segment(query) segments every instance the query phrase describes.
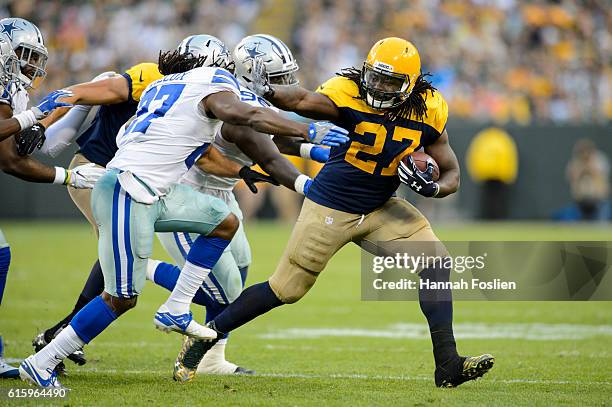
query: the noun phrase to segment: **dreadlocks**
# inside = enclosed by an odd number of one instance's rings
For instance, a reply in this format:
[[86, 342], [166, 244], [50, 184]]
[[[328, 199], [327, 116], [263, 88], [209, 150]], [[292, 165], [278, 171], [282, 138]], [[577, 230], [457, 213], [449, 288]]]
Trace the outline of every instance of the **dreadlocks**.
[[[409, 118], [413, 113], [419, 122], [423, 117], [427, 117], [427, 105], [426, 107], [427, 91], [432, 93], [437, 90], [426, 78], [432, 74], [426, 73], [418, 76], [414, 87], [408, 98], [399, 105], [390, 109], [386, 109], [385, 116], [392, 121], [400, 117]], [[337, 75], [348, 78], [358, 86], [360, 93], [358, 98], [365, 99], [365, 91], [361, 85], [361, 78], [362, 72], [358, 69], [353, 67], [342, 69]]]
[[194, 57], [189, 53], [181, 53], [177, 50], [169, 51], [164, 52], [160, 51], [159, 55], [158, 64], [159, 70], [162, 75], [168, 75], [170, 74], [186, 72], [197, 67], [203, 66], [206, 60], [207, 56]]

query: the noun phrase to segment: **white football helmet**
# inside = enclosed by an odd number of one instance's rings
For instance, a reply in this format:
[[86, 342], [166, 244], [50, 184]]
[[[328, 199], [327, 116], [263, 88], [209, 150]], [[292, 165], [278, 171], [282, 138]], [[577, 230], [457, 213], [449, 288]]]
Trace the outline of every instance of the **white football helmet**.
[[195, 57], [204, 57], [204, 66], [214, 66], [223, 68], [233, 73], [234, 71], [234, 63], [232, 60], [230, 52], [222, 41], [211, 35], [200, 34], [187, 37], [180, 43], [177, 49], [182, 54], [190, 54]]
[[268, 75], [269, 84], [278, 85], [294, 86], [300, 84], [294, 73], [298, 71], [299, 67], [289, 48], [279, 39], [273, 36], [264, 34], [258, 34], [244, 37], [234, 49], [233, 54], [233, 58], [236, 65], [236, 77], [243, 85], [250, 88], [252, 81], [251, 71], [254, 58], [262, 58]]
[[0, 33], [3, 34], [10, 43], [19, 61], [20, 67], [19, 80], [25, 88], [34, 88], [45, 78], [46, 74], [45, 70], [48, 57], [48, 51], [44, 44], [43, 37], [38, 27], [25, 19], [17, 18], [5, 18], [0, 20]]
[[[10, 93], [11, 85], [17, 81], [20, 73], [19, 61], [13, 50], [12, 46], [6, 38], [2, 35], [0, 35], [0, 86]], [[0, 94], [4, 91], [0, 90]]]

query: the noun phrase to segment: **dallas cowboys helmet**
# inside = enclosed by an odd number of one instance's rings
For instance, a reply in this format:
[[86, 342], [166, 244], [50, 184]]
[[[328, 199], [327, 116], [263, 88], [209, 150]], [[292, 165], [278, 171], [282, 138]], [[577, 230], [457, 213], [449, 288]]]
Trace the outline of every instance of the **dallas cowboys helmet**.
[[204, 66], [214, 66], [223, 68], [233, 73], [234, 71], [234, 62], [232, 61], [230, 52], [222, 41], [211, 35], [199, 34], [201, 35], [193, 35], [186, 38], [179, 44], [178, 49], [181, 54], [190, 54], [194, 57], [205, 57]]
[[34, 88], [43, 80], [46, 75], [45, 69], [48, 57], [48, 51], [44, 44], [42, 35], [37, 26], [26, 20], [21, 18], [5, 18], [0, 20], [0, 33], [4, 35], [10, 43], [19, 61], [20, 65], [19, 81], [27, 88]]
[[267, 72], [270, 84], [294, 86], [300, 84], [294, 74], [299, 68], [289, 48], [279, 39], [273, 36], [264, 34], [257, 34], [244, 37], [234, 49], [233, 54], [233, 58], [236, 65], [236, 78], [244, 85], [249, 87], [252, 82], [251, 72], [253, 60], [258, 57], [262, 58]]
[[[4, 36], [0, 34], [0, 86], [5, 90], [9, 90], [11, 86], [17, 79], [20, 72], [19, 61], [16, 56], [10, 43]], [[2, 92], [1, 88], [0, 92]]]

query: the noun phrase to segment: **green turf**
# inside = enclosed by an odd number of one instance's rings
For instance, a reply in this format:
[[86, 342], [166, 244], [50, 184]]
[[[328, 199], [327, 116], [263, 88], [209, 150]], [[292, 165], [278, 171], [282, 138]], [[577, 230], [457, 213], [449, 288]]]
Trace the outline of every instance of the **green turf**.
[[[311, 338], [266, 339], [261, 335], [278, 333], [291, 328], [361, 329], [385, 332], [398, 323], [426, 324], [416, 302], [360, 302], [359, 251], [351, 245], [342, 250], [331, 262], [312, 291], [300, 303], [278, 309], [235, 332], [228, 346], [228, 358], [263, 374], [255, 377], [197, 377], [192, 384], [180, 385], [171, 380], [172, 364], [178, 350], [180, 338], [177, 334], [165, 335], [152, 328], [152, 315], [167, 294], [160, 288], [148, 285], [137, 307], [114, 324], [87, 348], [88, 364], [80, 368], [67, 361], [70, 374], [62, 382], [73, 390], [61, 404], [80, 405], [141, 405], [153, 403], [171, 405], [407, 405], [411, 406], [470, 405], [597, 405], [609, 405], [612, 392], [612, 303], [459, 302], [455, 306], [455, 323], [518, 324], [566, 324], [564, 328], [581, 332], [581, 324], [603, 329], [603, 334], [580, 339], [529, 340], [517, 338], [479, 339], [458, 339], [459, 349], [464, 354], [491, 352], [497, 357], [496, 367], [481, 380], [450, 390], [437, 389], [433, 386], [431, 345], [428, 339], [405, 339], [358, 336], [326, 336]], [[95, 254], [94, 235], [84, 224], [44, 223], [4, 223], [2, 227], [11, 244], [13, 257], [8, 286], [0, 313], [0, 331], [4, 335], [8, 358], [23, 358], [31, 352], [30, 341], [39, 330], [54, 322], [73, 306]], [[612, 240], [612, 228], [583, 226], [566, 227], [527, 223], [523, 224], [480, 224], [437, 228], [440, 238], [456, 240], [553, 240]], [[251, 224], [246, 227], [253, 247], [254, 261], [248, 283], [262, 281], [272, 272], [286, 241], [291, 228], [268, 224]], [[0, 381], [2, 393], [10, 386], [21, 386], [20, 381]], [[158, 245], [155, 252], [157, 257], [166, 258]], [[5, 405], [6, 396], [0, 394], [0, 405]]]

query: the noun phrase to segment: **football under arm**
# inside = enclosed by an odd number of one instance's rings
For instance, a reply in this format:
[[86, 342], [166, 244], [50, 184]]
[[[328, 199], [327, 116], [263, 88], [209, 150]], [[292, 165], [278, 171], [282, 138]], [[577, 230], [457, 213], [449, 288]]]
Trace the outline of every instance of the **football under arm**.
[[259, 133], [248, 127], [242, 126], [238, 126], [224, 123], [221, 131], [224, 138], [233, 142], [246, 154], [266, 172], [282, 185], [292, 190], [295, 190], [295, 181], [301, 174], [293, 164], [283, 157], [279, 150], [269, 135]]
[[446, 130], [444, 130], [441, 136], [432, 144], [425, 147], [425, 152], [431, 156], [438, 164], [440, 171], [440, 177], [437, 182], [439, 186], [439, 191], [435, 198], [444, 197], [454, 193], [458, 190], [460, 182], [460, 168], [459, 163], [455, 154], [449, 143], [448, 135]]
[[287, 119], [275, 112], [271, 109], [262, 107], [256, 107], [240, 101], [236, 95], [228, 91], [222, 91], [208, 96], [202, 100], [202, 104], [208, 116], [216, 118], [224, 122], [232, 125], [245, 126], [252, 128], [256, 131], [267, 134], [273, 134], [278, 136], [299, 137], [308, 140], [308, 134], [309, 126], [306, 124]]
[[302, 116], [319, 120], [333, 120], [339, 118], [339, 112], [337, 107], [330, 98], [320, 93], [314, 92], [298, 86], [271, 86], [274, 91], [272, 95], [265, 98], [280, 109], [297, 113]]

